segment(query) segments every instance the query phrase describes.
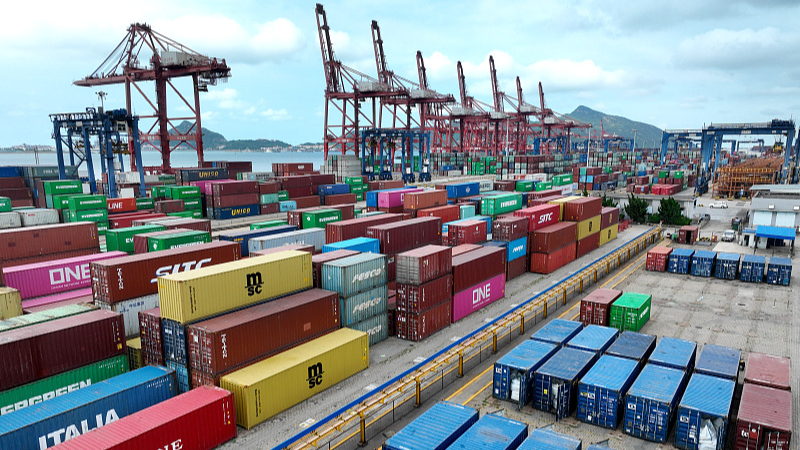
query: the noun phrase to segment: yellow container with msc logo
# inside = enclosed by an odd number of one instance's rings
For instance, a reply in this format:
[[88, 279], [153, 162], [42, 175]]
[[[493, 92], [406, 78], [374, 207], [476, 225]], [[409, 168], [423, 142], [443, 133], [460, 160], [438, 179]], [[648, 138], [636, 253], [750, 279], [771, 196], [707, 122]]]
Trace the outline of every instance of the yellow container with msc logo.
[[313, 283], [311, 253], [289, 250], [259, 257], [240, 260], [164, 276], [158, 278], [158, 291], [162, 317], [186, 324], [196, 322], [200, 320], [311, 288]]
[[577, 222], [577, 240], [583, 239], [586, 237], [600, 232], [601, 220], [601, 215], [596, 216], [583, 221]]
[[344, 328], [229, 374], [221, 378], [220, 387], [234, 393], [237, 424], [248, 429], [369, 367], [369, 335], [365, 332]]

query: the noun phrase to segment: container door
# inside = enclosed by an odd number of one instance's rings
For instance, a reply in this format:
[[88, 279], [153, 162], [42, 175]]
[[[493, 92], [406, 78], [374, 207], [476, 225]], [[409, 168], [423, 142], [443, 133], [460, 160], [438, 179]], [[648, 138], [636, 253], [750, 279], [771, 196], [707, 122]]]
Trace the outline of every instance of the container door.
[[783, 432], [769, 430], [765, 435], [765, 443], [764, 450], [789, 450], [791, 434]]
[[558, 420], [565, 418], [570, 415], [570, 384], [558, 384], [553, 386], [553, 399], [557, 421]]

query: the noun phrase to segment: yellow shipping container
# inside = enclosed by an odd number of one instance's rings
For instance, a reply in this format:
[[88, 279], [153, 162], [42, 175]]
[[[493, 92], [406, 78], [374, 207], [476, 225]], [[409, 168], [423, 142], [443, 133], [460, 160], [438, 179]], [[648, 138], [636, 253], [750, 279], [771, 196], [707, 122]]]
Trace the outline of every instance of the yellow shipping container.
[[129, 361], [129, 366], [130, 370], [134, 370], [143, 367], [143, 356], [141, 348], [141, 338], [133, 338], [128, 340], [127, 341], [127, 350]]
[[234, 393], [237, 424], [248, 429], [369, 367], [369, 335], [365, 332], [344, 328], [234, 372], [221, 378], [220, 387]]
[[565, 208], [564, 204], [571, 201], [582, 198], [581, 196], [570, 196], [562, 198], [547, 202], [550, 204], [559, 205], [560, 211], [559, 221], [564, 221], [564, 214]]
[[601, 246], [617, 238], [618, 230], [618, 223], [611, 226], [601, 230], [600, 233], [600, 244]]
[[0, 320], [3, 320], [19, 316], [23, 314], [21, 303], [21, 296], [18, 290], [10, 287], [0, 287]]
[[581, 240], [590, 235], [600, 232], [601, 218], [602, 216], [598, 215], [591, 218], [577, 223], [577, 240]]
[[311, 253], [290, 250], [256, 258], [244, 259], [165, 276], [158, 277], [158, 291], [162, 317], [186, 324], [195, 322], [213, 316], [310, 288], [312, 287], [312, 274]]

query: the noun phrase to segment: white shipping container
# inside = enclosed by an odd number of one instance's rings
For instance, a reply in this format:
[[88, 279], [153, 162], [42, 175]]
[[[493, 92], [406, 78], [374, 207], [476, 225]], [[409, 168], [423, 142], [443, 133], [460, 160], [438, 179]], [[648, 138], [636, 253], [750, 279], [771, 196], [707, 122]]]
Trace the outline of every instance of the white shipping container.
[[479, 192], [484, 192], [493, 190], [494, 186], [494, 184], [493, 180], [489, 179], [485, 179], [483, 180], [479, 180]]
[[160, 306], [158, 293], [111, 304], [96, 300], [95, 302], [100, 308], [113, 311], [122, 314], [125, 328], [125, 334], [128, 338], [140, 336], [140, 329], [138, 313], [146, 310], [155, 308]]
[[325, 244], [325, 229], [319, 228], [314, 228], [295, 231], [250, 239], [248, 243], [250, 253], [260, 250], [270, 249], [287, 245], [298, 244], [314, 245], [315, 251], [319, 252]]
[[16, 212], [4, 212], [0, 214], [0, 229], [17, 228], [21, 227], [21, 220], [19, 214]]
[[26, 227], [31, 226], [55, 224], [59, 223], [59, 218], [57, 210], [41, 208], [36, 208], [34, 209], [30, 209], [18, 211], [17, 212], [21, 221], [22, 226]]

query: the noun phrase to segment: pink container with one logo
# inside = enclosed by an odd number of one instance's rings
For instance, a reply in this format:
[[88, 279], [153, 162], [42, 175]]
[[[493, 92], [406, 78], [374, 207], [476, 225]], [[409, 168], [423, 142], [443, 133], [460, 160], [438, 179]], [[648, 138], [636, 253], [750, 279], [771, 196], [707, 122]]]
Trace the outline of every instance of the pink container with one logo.
[[109, 252], [23, 265], [9, 267], [3, 269], [6, 285], [19, 290], [22, 299], [26, 299], [50, 295], [58, 293], [91, 287], [90, 263], [96, 261], [127, 256], [126, 252], [114, 251]]
[[378, 193], [378, 207], [388, 208], [402, 206], [404, 205], [404, 200], [405, 194], [415, 192], [422, 192], [423, 189], [415, 188], [406, 189], [382, 192]]
[[452, 322], [454, 323], [463, 318], [504, 297], [505, 293], [505, 274], [499, 274], [499, 275], [455, 294], [452, 303]]

